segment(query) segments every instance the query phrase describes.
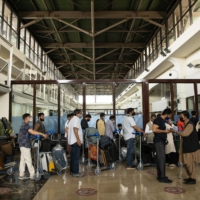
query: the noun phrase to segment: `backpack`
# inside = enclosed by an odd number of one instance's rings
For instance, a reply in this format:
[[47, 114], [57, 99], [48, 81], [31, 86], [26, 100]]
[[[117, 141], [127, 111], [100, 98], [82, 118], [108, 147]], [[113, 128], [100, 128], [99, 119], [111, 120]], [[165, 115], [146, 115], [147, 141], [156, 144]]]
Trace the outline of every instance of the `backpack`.
[[11, 122], [7, 120], [8, 119], [4, 117], [3, 116], [1, 120], [4, 126], [5, 130], [5, 134], [11, 134], [13, 131]]
[[0, 136], [4, 136], [5, 134], [5, 128], [3, 123], [0, 119]]

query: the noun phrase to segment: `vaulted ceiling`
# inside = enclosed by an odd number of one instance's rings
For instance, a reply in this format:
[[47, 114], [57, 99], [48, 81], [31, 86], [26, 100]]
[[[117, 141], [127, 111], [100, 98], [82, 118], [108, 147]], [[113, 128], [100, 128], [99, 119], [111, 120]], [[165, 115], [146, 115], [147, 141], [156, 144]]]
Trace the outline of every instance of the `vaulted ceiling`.
[[67, 79], [109, 79], [116, 78], [120, 79], [124, 78], [133, 65], [136, 60], [158, 27], [161, 27], [167, 13], [170, 9], [177, 1], [173, 0], [90, 0], [9, 0], [12, 5], [16, 9], [24, 24], [31, 31], [59, 69]]

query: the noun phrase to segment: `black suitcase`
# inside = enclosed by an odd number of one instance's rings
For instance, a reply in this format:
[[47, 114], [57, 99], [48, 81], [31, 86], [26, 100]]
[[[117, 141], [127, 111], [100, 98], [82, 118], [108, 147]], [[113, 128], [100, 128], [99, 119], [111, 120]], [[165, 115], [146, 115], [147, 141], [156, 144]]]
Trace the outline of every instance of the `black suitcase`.
[[108, 147], [113, 146], [114, 143], [113, 142], [110, 138], [111, 137], [109, 137], [105, 135], [104, 136], [100, 136], [99, 145], [100, 149], [108, 149]]
[[111, 163], [115, 162], [119, 160], [119, 152], [116, 146], [114, 145], [109, 147], [108, 148], [107, 153], [108, 161]]
[[48, 152], [52, 151], [52, 150], [55, 145], [56, 144], [53, 144], [51, 140], [47, 139], [43, 139], [42, 141], [41, 139], [41, 143], [40, 152]]

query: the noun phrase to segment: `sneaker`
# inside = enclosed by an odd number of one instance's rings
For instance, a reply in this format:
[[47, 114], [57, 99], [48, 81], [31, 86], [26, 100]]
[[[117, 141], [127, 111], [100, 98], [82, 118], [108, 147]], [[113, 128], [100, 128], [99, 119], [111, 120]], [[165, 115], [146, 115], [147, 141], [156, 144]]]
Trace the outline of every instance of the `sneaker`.
[[196, 179], [189, 178], [188, 180], [183, 183], [185, 184], [196, 184]]
[[25, 180], [31, 178], [29, 176], [25, 175], [23, 176], [19, 176], [20, 181], [21, 180]]
[[35, 180], [35, 176], [31, 176], [30, 179], [31, 180]]
[[85, 175], [81, 173], [77, 173], [79, 174], [73, 174], [73, 177], [83, 177]]
[[134, 165], [132, 166], [127, 166], [126, 169], [135, 169], [137, 167]]

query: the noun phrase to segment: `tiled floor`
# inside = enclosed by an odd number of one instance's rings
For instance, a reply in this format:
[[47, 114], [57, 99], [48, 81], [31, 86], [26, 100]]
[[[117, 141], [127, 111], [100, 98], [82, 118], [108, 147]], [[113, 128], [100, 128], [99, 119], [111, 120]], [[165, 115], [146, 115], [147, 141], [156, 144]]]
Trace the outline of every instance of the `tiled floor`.
[[[119, 164], [115, 170], [102, 171], [101, 175], [95, 176], [89, 173], [89, 174], [82, 178], [74, 178], [69, 175], [69, 170], [67, 169], [65, 174], [61, 176], [54, 175], [50, 177], [50, 178], [40, 190], [35, 197], [34, 200], [74, 200], [78, 199], [83, 200], [89, 199], [90, 200], [119, 200], [123, 199], [130, 200], [128, 199], [143, 200], [150, 200], [187, 199], [187, 200], [200, 199], [200, 168], [197, 167], [197, 185], [184, 185], [182, 179], [178, 179], [179, 167], [171, 168], [167, 167], [167, 174], [169, 178], [173, 180], [172, 184], [159, 183], [156, 179], [155, 171], [155, 167], [145, 167], [143, 171], [133, 170], [126, 170], [124, 164]], [[81, 196], [76, 194], [76, 191], [82, 188], [91, 188], [97, 190], [97, 193], [91, 196]], [[185, 189], [187, 191], [185, 193], [179, 194], [168, 193], [164, 191], [164, 187], [177, 187]], [[149, 174], [148, 171], [152, 171]], [[185, 171], [183, 177], [183, 179], [185, 175]]]

